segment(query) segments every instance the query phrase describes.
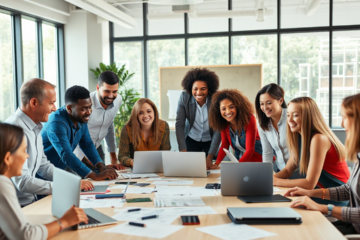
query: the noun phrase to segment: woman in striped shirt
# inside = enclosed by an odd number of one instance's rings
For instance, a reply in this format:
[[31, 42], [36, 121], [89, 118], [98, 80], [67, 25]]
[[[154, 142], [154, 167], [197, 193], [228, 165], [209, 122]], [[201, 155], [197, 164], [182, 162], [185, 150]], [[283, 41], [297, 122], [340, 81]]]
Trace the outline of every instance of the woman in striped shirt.
[[[345, 145], [346, 151], [346, 159], [355, 163], [352, 173], [348, 182], [342, 186], [311, 190], [306, 190], [302, 188], [296, 187], [288, 190], [285, 196], [304, 196], [293, 201], [291, 207], [297, 207], [302, 206], [309, 210], [319, 211], [339, 219], [339, 221], [332, 223], [344, 234], [360, 233], [360, 181], [359, 183], [360, 167], [359, 163], [360, 157], [360, 94], [356, 94], [345, 98], [342, 104], [341, 110], [342, 120], [342, 127], [344, 127], [346, 132], [346, 141]], [[349, 200], [351, 206], [339, 207], [334, 207], [334, 205], [324, 205], [315, 203], [310, 197], [326, 199], [336, 201], [344, 201]]]

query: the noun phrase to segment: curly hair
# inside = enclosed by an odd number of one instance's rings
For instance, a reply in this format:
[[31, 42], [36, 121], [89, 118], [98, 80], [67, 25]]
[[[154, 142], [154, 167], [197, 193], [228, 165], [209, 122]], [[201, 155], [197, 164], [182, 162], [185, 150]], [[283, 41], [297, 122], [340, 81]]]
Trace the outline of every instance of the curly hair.
[[207, 86], [208, 86], [209, 94], [210, 95], [214, 94], [218, 89], [219, 87], [219, 77], [214, 73], [216, 72], [211, 71], [206, 68], [191, 68], [186, 74], [183, 79], [181, 83], [181, 85], [186, 92], [190, 95], [192, 95], [192, 87], [195, 81], [202, 81], [206, 82]]
[[212, 97], [212, 102], [209, 113], [209, 123], [211, 128], [216, 131], [221, 131], [229, 126], [229, 122], [224, 119], [221, 114], [220, 109], [220, 102], [226, 99], [230, 100], [235, 106], [237, 111], [236, 119], [237, 125], [237, 129], [243, 129], [249, 122], [250, 118], [255, 112], [254, 108], [252, 104], [249, 100], [243, 93], [238, 90], [234, 89], [225, 89], [215, 93]]

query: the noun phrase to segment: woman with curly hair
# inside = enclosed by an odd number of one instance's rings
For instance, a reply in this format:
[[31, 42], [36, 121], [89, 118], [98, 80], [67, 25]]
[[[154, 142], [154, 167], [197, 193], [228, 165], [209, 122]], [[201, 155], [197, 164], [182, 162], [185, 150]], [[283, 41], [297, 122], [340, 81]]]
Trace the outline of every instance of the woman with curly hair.
[[212, 104], [211, 96], [218, 90], [219, 84], [219, 79], [216, 73], [205, 68], [196, 68], [188, 71], [183, 79], [181, 84], [184, 90], [179, 98], [176, 121], [176, 135], [179, 148], [179, 151], [200, 152], [205, 152], [207, 156], [206, 161], [208, 169], [212, 164], [212, 160], [216, 154], [221, 140], [219, 132], [214, 131], [209, 125], [209, 109], [211, 108]]
[[256, 120], [254, 114], [255, 112], [253, 106], [246, 96], [243, 95], [240, 91], [233, 89], [225, 89], [214, 94], [212, 99], [213, 104], [210, 110], [210, 126], [216, 131], [221, 131], [221, 139], [222, 141], [220, 149], [216, 162], [211, 168], [217, 168], [225, 156], [223, 149], [228, 149], [230, 144], [235, 151], [235, 157], [241, 162], [262, 162], [262, 147], [257, 128]]
[[122, 129], [120, 137], [118, 160], [125, 166], [133, 167], [134, 161], [134, 151], [149, 151], [170, 150], [171, 148], [169, 134], [169, 126], [167, 122], [160, 119], [158, 111], [154, 103], [150, 100], [146, 98], [141, 98], [134, 104], [129, 121], [127, 123]]

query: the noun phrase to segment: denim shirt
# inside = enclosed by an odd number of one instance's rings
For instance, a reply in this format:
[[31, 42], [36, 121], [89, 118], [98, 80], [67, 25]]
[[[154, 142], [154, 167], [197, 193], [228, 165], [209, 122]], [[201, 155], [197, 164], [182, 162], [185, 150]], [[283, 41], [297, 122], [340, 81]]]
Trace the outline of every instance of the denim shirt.
[[[231, 128], [230, 126], [229, 129], [232, 145], [234, 148], [235, 156], [238, 160], [239, 159], [243, 156], [244, 152], [240, 151], [236, 146], [236, 136], [238, 136], [238, 141], [240, 145], [243, 149], [246, 149], [246, 144], [245, 146], [246, 140], [246, 134], [244, 130], [245, 129], [241, 129], [241, 132], [239, 136], [238, 131], [237, 129], [235, 133], [234, 133]], [[255, 140], [255, 151], [260, 154], [262, 155], [262, 148], [261, 141], [259, 140]]]
[[86, 123], [80, 123], [79, 121], [77, 128], [69, 116], [64, 106], [49, 116], [49, 121], [44, 126], [41, 133], [43, 139], [44, 151], [48, 159], [57, 167], [63, 169], [68, 167], [84, 178], [92, 172], [73, 152], [79, 143], [80, 149], [84, 152], [88, 159], [92, 162], [94, 166], [98, 163], [102, 161], [90, 136], [88, 128]]

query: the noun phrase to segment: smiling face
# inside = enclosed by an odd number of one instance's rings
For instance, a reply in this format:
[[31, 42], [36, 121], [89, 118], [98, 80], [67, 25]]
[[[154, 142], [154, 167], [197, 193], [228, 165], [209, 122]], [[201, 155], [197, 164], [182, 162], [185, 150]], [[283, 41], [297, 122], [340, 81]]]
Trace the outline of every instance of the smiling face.
[[287, 111], [287, 121], [290, 128], [291, 132], [296, 132], [301, 133], [302, 114], [300, 109], [298, 105], [294, 103], [290, 103], [288, 106]]
[[278, 100], [272, 97], [267, 93], [263, 93], [265, 94], [260, 95], [260, 107], [267, 117], [270, 118], [277, 116], [281, 116], [282, 111], [282, 107], [281, 106], [283, 102], [283, 99]]
[[67, 106], [68, 111], [70, 110], [69, 115], [70, 113], [71, 118], [76, 121], [82, 123], [86, 123], [90, 120], [89, 119], [92, 112], [91, 106], [92, 108], [92, 103], [90, 98], [86, 98], [88, 99], [79, 99], [78, 102]]
[[222, 117], [227, 121], [233, 124], [234, 125], [236, 125], [236, 122], [237, 110], [233, 102], [228, 99], [225, 99], [220, 102], [220, 112]]
[[141, 107], [138, 116], [138, 121], [139, 121], [141, 126], [151, 126], [154, 120], [154, 111], [151, 105], [147, 103], [144, 103]]
[[206, 97], [207, 97], [209, 92], [208, 89], [207, 83], [203, 81], [195, 81], [193, 84], [192, 88], [192, 92], [193, 96], [195, 99], [200, 105], [205, 103], [206, 101]]
[[56, 98], [56, 93], [55, 89], [51, 86], [47, 85], [44, 90], [45, 92], [45, 96], [42, 102], [37, 101], [37, 103], [31, 106], [33, 108], [34, 116], [36, 116], [36, 119], [34, 119], [34, 122], [38, 123], [43, 122], [47, 122], [49, 116], [52, 112], [56, 111], [56, 104], [55, 106]]
[[106, 105], [111, 105], [116, 98], [118, 94], [118, 88], [119, 84], [117, 84], [111, 85], [104, 82], [100, 85], [101, 86], [97, 85], [97, 89], [101, 102]]

